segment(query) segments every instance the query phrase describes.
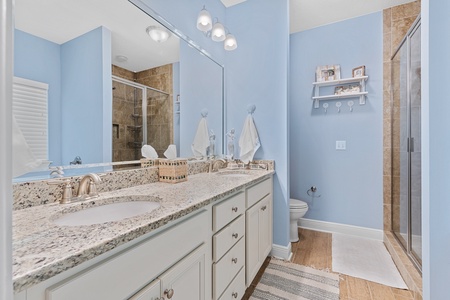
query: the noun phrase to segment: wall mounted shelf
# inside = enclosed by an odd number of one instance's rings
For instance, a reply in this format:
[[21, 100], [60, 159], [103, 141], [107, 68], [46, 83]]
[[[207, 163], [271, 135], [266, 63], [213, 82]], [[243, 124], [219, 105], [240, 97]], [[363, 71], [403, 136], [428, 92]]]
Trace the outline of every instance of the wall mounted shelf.
[[[330, 100], [346, 98], [350, 98], [359, 97], [359, 104], [364, 105], [366, 101], [366, 95], [367, 95], [365, 83], [369, 76], [362, 76], [362, 77], [342, 79], [338, 80], [319, 82], [313, 82], [314, 90], [314, 95], [312, 99], [314, 102], [314, 108], [319, 108], [319, 102], [322, 100]], [[343, 85], [344, 84], [349, 84], [352, 83], [359, 83], [362, 91], [355, 93], [349, 93], [337, 95], [326, 95], [320, 96], [320, 88], [322, 87]]]

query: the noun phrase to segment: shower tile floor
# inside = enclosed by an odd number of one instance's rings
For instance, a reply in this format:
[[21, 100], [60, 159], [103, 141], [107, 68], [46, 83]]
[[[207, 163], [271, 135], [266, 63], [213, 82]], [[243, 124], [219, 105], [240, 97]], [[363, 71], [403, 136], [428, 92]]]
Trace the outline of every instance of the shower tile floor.
[[[293, 253], [292, 262], [298, 264], [311, 267], [318, 269], [331, 271], [332, 267], [332, 234], [303, 229], [299, 229], [299, 233], [300, 241], [296, 243], [292, 243], [292, 251]], [[357, 278], [340, 274], [340, 300], [410, 300], [419, 299], [414, 297], [414, 293], [410, 291], [398, 289]], [[256, 286], [270, 259], [267, 259], [260, 271], [242, 299], [248, 299]]]

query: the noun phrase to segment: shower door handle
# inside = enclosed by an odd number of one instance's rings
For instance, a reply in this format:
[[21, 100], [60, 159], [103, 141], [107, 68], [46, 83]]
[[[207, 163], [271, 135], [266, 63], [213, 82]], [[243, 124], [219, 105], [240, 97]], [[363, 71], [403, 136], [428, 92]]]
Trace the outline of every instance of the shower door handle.
[[409, 145], [410, 152], [414, 152], [414, 139], [412, 136], [410, 139], [409, 137], [410, 147]]

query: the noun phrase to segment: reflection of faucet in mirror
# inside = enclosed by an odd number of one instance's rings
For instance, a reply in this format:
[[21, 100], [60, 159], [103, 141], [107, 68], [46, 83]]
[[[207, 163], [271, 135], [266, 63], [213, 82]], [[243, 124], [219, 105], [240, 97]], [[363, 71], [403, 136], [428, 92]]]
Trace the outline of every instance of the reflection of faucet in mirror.
[[86, 199], [95, 197], [99, 196], [95, 185], [101, 182], [101, 180], [100, 176], [94, 173], [90, 173], [88, 174], [83, 176], [81, 179], [78, 190], [77, 197], [85, 198]]
[[76, 156], [73, 161], [70, 162], [70, 165], [77, 165], [82, 164], [82, 161], [80, 156]]
[[231, 160], [233, 160], [234, 156], [234, 143], [235, 129], [233, 128], [227, 133], [228, 141], [227, 146], [228, 154], [227, 158], [228, 158]]
[[213, 130], [210, 130], [210, 134], [209, 138], [210, 142], [209, 151], [209, 156], [210, 158], [214, 158], [215, 156], [215, 135]]

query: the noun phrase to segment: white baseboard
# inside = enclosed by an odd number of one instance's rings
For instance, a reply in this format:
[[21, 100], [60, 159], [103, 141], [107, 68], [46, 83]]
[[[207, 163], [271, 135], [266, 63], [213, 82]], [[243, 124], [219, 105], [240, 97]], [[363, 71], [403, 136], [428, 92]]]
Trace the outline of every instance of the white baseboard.
[[288, 261], [290, 261], [293, 255], [291, 249], [291, 243], [289, 242], [288, 246], [283, 246], [275, 244], [272, 245], [272, 249], [270, 255], [274, 257]]
[[350, 235], [382, 241], [383, 241], [383, 230], [379, 230], [370, 228], [362, 227], [337, 223], [328, 222], [309, 219], [301, 218], [299, 222], [299, 227], [312, 230], [325, 232], [345, 234]]

